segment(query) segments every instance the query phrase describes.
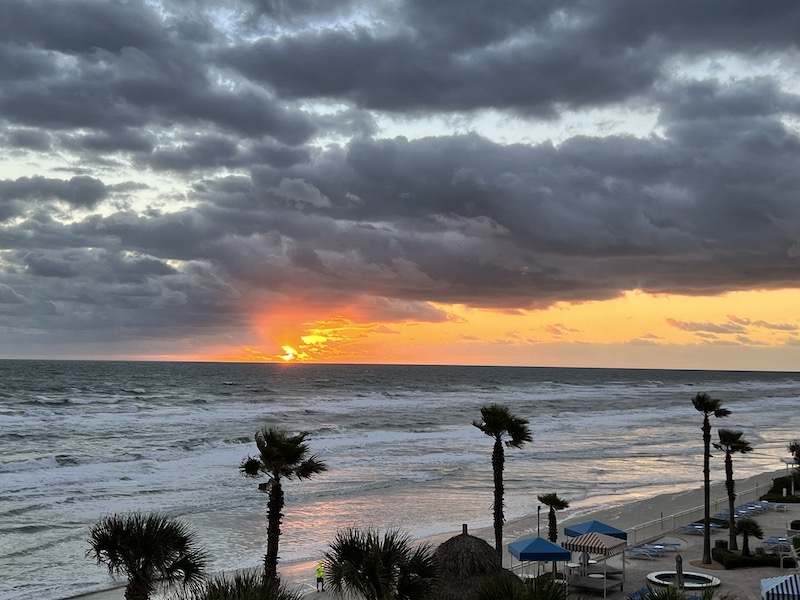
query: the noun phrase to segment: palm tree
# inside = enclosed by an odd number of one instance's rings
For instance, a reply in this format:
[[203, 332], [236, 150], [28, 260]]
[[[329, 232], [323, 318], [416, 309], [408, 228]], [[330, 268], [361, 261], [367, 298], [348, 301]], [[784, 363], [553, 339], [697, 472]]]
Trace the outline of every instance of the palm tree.
[[126, 576], [125, 600], [147, 600], [160, 584], [164, 588], [181, 583], [186, 588], [199, 585], [205, 576], [207, 555], [196, 546], [195, 535], [183, 524], [156, 513], [146, 515], [135, 512], [127, 515], [115, 515], [104, 518], [91, 529], [88, 540], [90, 547], [85, 556], [95, 559], [98, 565], [105, 564], [111, 577]]
[[735, 482], [733, 476], [733, 472], [732, 453], [739, 453], [745, 454], [754, 451], [749, 442], [743, 438], [743, 432], [734, 430], [724, 429], [718, 429], [719, 443], [713, 443], [715, 448], [725, 452], [725, 466], [726, 480], [725, 485], [728, 497], [729, 513], [729, 546], [731, 550], [738, 550], [737, 539], [735, 525], [734, 503], [736, 498], [735, 487]]
[[530, 442], [532, 438], [528, 426], [528, 420], [516, 417], [510, 413], [507, 407], [496, 404], [492, 404], [481, 408], [481, 420], [473, 421], [473, 425], [478, 428], [485, 434], [494, 438], [494, 446], [492, 456], [492, 463], [494, 482], [494, 503], [493, 507], [495, 542], [495, 550], [502, 559], [502, 538], [504, 518], [504, 488], [503, 484], [504, 458], [503, 443], [510, 448], [521, 448], [525, 442]]
[[258, 489], [268, 492], [267, 527], [267, 550], [264, 560], [265, 579], [277, 579], [278, 550], [281, 524], [283, 515], [282, 511], [285, 504], [282, 483], [282, 478], [304, 480], [327, 470], [327, 466], [313, 455], [309, 455], [309, 447], [305, 440], [309, 434], [305, 432], [292, 434], [283, 429], [275, 427], [265, 427], [254, 435], [259, 455], [254, 457], [250, 456], [244, 459], [240, 467], [241, 474], [255, 479], [264, 473], [269, 480]]
[[794, 495], [795, 483], [800, 482], [800, 440], [793, 440], [788, 446], [788, 450], [793, 456], [795, 465], [792, 471], [792, 491]]
[[720, 418], [728, 416], [730, 411], [721, 407], [721, 400], [712, 399], [707, 393], [698, 393], [692, 400], [695, 409], [704, 414], [702, 427], [704, 448], [704, 535], [702, 564], [712, 564], [710, 540], [710, 456], [711, 434], [710, 415]]
[[567, 600], [567, 586], [544, 575], [534, 581], [533, 585], [525, 585], [517, 578], [506, 577], [504, 573], [499, 576], [495, 576], [487, 580], [478, 587], [475, 600], [496, 600], [500, 598], [508, 600]]
[[557, 542], [557, 531], [556, 510], [563, 510], [569, 507], [569, 502], [557, 496], [557, 493], [541, 494], [537, 496], [538, 500], [549, 507], [548, 521], [549, 527], [549, 534], [548, 539], [552, 542]]
[[752, 536], [759, 539], [763, 539], [763, 531], [758, 522], [751, 518], [745, 518], [738, 521], [736, 525], [737, 531], [743, 536], [742, 552], [742, 556], [751, 556], [749, 546], [749, 537]]
[[338, 532], [325, 555], [324, 563], [327, 580], [334, 595], [341, 597], [351, 595], [370, 600], [424, 600], [439, 582], [439, 569], [431, 547], [426, 544], [412, 546], [409, 536], [396, 530], [390, 530], [381, 535], [378, 531], [371, 529], [362, 530], [352, 528]]
[[207, 581], [202, 587], [194, 589], [191, 593], [177, 596], [176, 600], [302, 600], [303, 595], [298, 591], [290, 590], [275, 579], [266, 579], [262, 571], [238, 571], [232, 575], [218, 575]]

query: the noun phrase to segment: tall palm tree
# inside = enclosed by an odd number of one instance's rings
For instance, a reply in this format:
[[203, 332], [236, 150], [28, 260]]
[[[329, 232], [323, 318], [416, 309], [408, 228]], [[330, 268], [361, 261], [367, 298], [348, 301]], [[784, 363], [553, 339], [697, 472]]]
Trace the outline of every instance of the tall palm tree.
[[721, 400], [713, 399], [706, 393], [698, 393], [692, 400], [695, 409], [703, 414], [703, 423], [702, 427], [704, 448], [704, 535], [702, 564], [712, 564], [710, 540], [710, 458], [711, 434], [710, 415], [720, 418], [730, 415], [730, 411], [721, 407]]
[[327, 466], [314, 456], [309, 454], [309, 446], [306, 442], [307, 432], [292, 434], [283, 429], [275, 427], [266, 427], [255, 433], [255, 440], [259, 453], [257, 457], [249, 456], [244, 459], [240, 467], [241, 473], [247, 477], [256, 478], [264, 474], [269, 480], [258, 488], [268, 492], [267, 527], [267, 550], [264, 560], [265, 579], [277, 579], [278, 550], [281, 524], [283, 515], [282, 511], [285, 505], [282, 479], [307, 479], [327, 470]]
[[115, 515], [104, 518], [91, 529], [88, 540], [90, 547], [85, 556], [95, 559], [98, 565], [105, 564], [111, 577], [126, 576], [125, 600], [147, 600], [160, 585], [165, 588], [178, 584], [188, 588], [199, 585], [205, 576], [207, 555], [196, 546], [195, 535], [183, 524], [156, 513], [146, 515], [135, 512], [127, 515]]
[[492, 404], [481, 408], [481, 419], [473, 421], [473, 425], [478, 428], [485, 434], [494, 438], [494, 446], [492, 456], [492, 463], [494, 483], [494, 503], [493, 507], [495, 542], [495, 550], [502, 559], [502, 538], [504, 518], [504, 494], [503, 475], [505, 458], [503, 444], [511, 448], [521, 448], [525, 442], [533, 441], [528, 426], [528, 420], [513, 416], [507, 407], [496, 404]]
[[749, 537], [752, 536], [759, 539], [763, 539], [763, 531], [758, 522], [751, 518], [745, 518], [738, 521], [736, 525], [738, 532], [743, 536], [742, 553], [743, 556], [751, 556], [749, 545]]
[[713, 443], [715, 448], [725, 452], [725, 466], [726, 480], [725, 485], [728, 497], [729, 513], [729, 548], [732, 550], [738, 550], [735, 522], [734, 505], [736, 496], [735, 489], [735, 482], [733, 476], [733, 472], [732, 453], [739, 453], [744, 454], [754, 451], [748, 440], [743, 438], [743, 432], [734, 430], [724, 429], [718, 429], [719, 443]]
[[569, 507], [569, 502], [561, 498], [555, 493], [537, 495], [538, 500], [549, 507], [548, 521], [549, 529], [549, 534], [548, 539], [552, 542], [557, 542], [557, 531], [556, 510], [563, 510]]
[[324, 559], [326, 576], [332, 592], [339, 597], [352, 596], [362, 597], [366, 600], [422, 600], [428, 597], [439, 581], [439, 569], [431, 547], [426, 544], [413, 546], [409, 536], [396, 530], [389, 530], [382, 535], [374, 529], [361, 530], [352, 528], [338, 532]]

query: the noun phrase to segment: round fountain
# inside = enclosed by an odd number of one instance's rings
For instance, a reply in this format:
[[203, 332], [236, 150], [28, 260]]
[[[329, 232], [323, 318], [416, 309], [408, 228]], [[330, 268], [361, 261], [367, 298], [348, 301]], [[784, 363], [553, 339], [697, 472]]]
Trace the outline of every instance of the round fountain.
[[[701, 573], [693, 572], [683, 572], [683, 589], [691, 590], [695, 590], [719, 586], [721, 582], [718, 578]], [[672, 585], [677, 587], [678, 579], [677, 571], [659, 571], [650, 573], [647, 576], [648, 581], [656, 585], [664, 587]]]

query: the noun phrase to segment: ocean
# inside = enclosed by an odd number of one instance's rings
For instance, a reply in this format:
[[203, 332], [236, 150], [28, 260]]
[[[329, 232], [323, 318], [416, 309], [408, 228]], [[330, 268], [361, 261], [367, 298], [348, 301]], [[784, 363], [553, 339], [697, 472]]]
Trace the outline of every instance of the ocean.
[[[702, 485], [701, 415], [692, 407], [691, 398], [699, 391], [720, 399], [733, 415], [712, 425], [743, 430], [756, 451], [733, 460], [737, 478], [782, 468], [788, 444], [800, 432], [800, 373], [486, 367], [46, 361], [0, 361], [0, 600], [57, 599], [113, 587], [104, 569], [85, 556], [89, 530], [102, 516], [131, 511], [156, 511], [188, 522], [211, 557], [214, 571], [261, 565], [265, 547], [266, 496], [237, 469], [244, 457], [257, 453], [252, 435], [266, 424], [310, 432], [311, 450], [328, 465], [329, 471], [306, 482], [287, 481], [285, 516], [280, 550], [281, 566], [320, 558], [338, 529], [352, 527], [400, 528], [416, 538], [491, 525], [492, 487], [491, 463], [492, 441], [471, 424], [484, 404], [500, 403], [529, 420], [534, 442], [506, 452], [506, 514], [508, 521], [536, 511], [538, 494], [555, 492], [572, 503], [562, 517]], [[721, 456], [712, 461], [712, 480], [725, 479]]]

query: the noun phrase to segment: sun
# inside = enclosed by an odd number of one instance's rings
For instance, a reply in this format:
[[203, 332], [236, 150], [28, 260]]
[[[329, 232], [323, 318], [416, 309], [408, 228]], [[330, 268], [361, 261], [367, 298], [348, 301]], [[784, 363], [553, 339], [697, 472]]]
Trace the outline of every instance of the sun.
[[284, 350], [285, 354], [280, 357], [285, 361], [291, 361], [296, 359], [298, 354], [296, 350], [290, 346], [286, 345], [283, 345], [282, 348]]

